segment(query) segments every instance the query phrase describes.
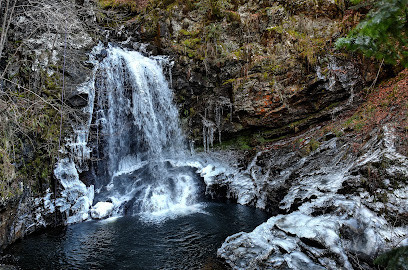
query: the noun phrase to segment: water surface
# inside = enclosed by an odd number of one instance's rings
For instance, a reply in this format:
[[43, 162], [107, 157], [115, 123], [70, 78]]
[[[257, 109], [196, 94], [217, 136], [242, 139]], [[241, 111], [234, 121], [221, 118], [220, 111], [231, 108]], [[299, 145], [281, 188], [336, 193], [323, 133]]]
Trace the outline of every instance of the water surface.
[[216, 264], [216, 252], [226, 237], [240, 231], [250, 231], [267, 219], [267, 215], [262, 211], [241, 205], [217, 203], [205, 203], [204, 213], [196, 213], [172, 219], [159, 223], [149, 223], [143, 222], [136, 216], [125, 216], [113, 220], [91, 221], [69, 226], [65, 231], [51, 232], [31, 236], [11, 246], [7, 251], [15, 256], [18, 261], [18, 265], [23, 269], [214, 269]]

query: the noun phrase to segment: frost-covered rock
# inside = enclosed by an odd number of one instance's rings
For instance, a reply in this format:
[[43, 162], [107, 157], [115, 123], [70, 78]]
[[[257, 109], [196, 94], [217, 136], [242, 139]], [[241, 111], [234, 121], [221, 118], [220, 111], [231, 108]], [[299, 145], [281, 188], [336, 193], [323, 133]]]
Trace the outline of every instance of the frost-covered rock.
[[249, 204], [254, 200], [256, 195], [255, 190], [255, 186], [252, 180], [243, 172], [242, 174], [231, 166], [235, 159], [225, 160], [214, 158], [209, 158], [208, 155], [204, 162], [205, 165], [197, 171], [204, 179], [206, 186], [206, 193], [216, 197], [222, 197], [235, 200], [241, 204]]
[[48, 226], [57, 226], [63, 224], [64, 220], [58, 212], [56, 214], [55, 201], [52, 197], [52, 192], [48, 189], [46, 192], [45, 196], [35, 198], [26, 194], [22, 194], [14, 200], [10, 201], [6, 204], [1, 204], [0, 206], [2, 210], [0, 214], [0, 251], [9, 244], [22, 237], [38, 230], [46, 228]]
[[[392, 125], [388, 125], [372, 133], [369, 139], [358, 153], [351, 151], [350, 144], [339, 141], [336, 137], [323, 140], [315, 150], [302, 156], [295, 153], [289, 148], [278, 150], [266, 150], [258, 154], [245, 170], [254, 184], [254, 200], [256, 205], [273, 213], [280, 213], [259, 226], [253, 232], [247, 233], [242, 232], [228, 237], [217, 254], [235, 269], [354, 269], [361, 266], [365, 269], [371, 269], [374, 258], [391, 248], [402, 244], [408, 236], [407, 204], [408, 174], [408, 158], [396, 152], [394, 144], [395, 137]], [[227, 181], [228, 189], [236, 189], [234, 184]], [[383, 136], [377, 136], [381, 132]]]
[[114, 209], [114, 207], [113, 203], [109, 202], [98, 202], [97, 204], [93, 206], [90, 212], [92, 218], [95, 219], [103, 219], [109, 217], [112, 213]]
[[223, 258], [235, 269], [255, 269], [264, 267], [298, 269], [354, 269], [348, 255], [352, 253], [364, 258], [372, 259], [385, 250], [389, 243], [395, 243], [395, 240], [407, 235], [407, 228], [392, 228], [384, 219], [374, 216], [372, 212], [363, 206], [353, 210], [354, 203], [345, 201], [338, 206], [337, 215], [326, 215], [316, 216], [308, 215], [298, 211], [285, 215], [280, 215], [273, 217], [250, 233], [239, 233], [229, 237], [218, 251], [218, 255]]
[[61, 195], [56, 201], [56, 205], [61, 212], [66, 212], [68, 224], [80, 222], [89, 218], [89, 210], [92, 205], [94, 194], [94, 186], [87, 187], [84, 183], [80, 181], [78, 173], [74, 163], [67, 158], [64, 158], [59, 161], [54, 171], [55, 177], [59, 180], [63, 187]]
[[240, 204], [247, 205], [252, 203], [256, 198], [256, 193], [254, 184], [252, 179], [248, 176], [246, 172], [241, 172], [236, 168], [237, 160], [236, 162], [237, 157], [231, 153], [218, 153], [214, 152], [210, 154], [204, 153], [197, 154], [190, 160], [168, 160], [173, 166], [178, 167], [185, 166], [195, 168], [197, 173], [202, 177], [206, 186], [206, 194], [214, 198], [225, 198], [233, 200]]

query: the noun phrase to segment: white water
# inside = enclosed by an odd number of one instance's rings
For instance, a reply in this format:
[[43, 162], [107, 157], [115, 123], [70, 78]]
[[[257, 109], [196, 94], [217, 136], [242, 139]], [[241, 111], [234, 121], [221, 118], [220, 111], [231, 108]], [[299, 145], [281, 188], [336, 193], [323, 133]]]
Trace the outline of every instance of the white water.
[[198, 189], [197, 182], [193, 173], [186, 168], [174, 168], [166, 159], [185, 159], [189, 156], [178, 120], [179, 116], [178, 111], [173, 102], [173, 95], [165, 78], [162, 67], [166, 65], [166, 59], [157, 57], [153, 59], [145, 57], [137, 52], [132, 52], [110, 46], [107, 50], [107, 56], [99, 65], [96, 78], [98, 123], [101, 123], [99, 133], [102, 139], [102, 153], [105, 158], [107, 170], [104, 176], [108, 181], [107, 186], [100, 182], [97, 197], [101, 200], [111, 201], [114, 205], [116, 214], [131, 213], [155, 219], [196, 210], [200, 207], [196, 200]]

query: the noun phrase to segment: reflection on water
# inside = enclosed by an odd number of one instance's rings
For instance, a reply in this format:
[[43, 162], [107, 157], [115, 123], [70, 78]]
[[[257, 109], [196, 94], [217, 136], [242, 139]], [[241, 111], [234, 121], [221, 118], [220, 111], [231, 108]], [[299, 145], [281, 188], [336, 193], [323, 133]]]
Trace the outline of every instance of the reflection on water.
[[268, 218], [263, 211], [240, 205], [215, 203], [207, 203], [204, 209], [205, 213], [196, 213], [159, 223], [142, 223], [138, 217], [127, 216], [114, 219], [99, 221], [91, 221], [69, 226], [65, 231], [51, 232], [32, 236], [10, 247], [6, 252], [12, 254], [17, 257], [19, 266], [25, 269], [216, 269], [216, 252], [226, 237], [240, 231], [250, 231]]

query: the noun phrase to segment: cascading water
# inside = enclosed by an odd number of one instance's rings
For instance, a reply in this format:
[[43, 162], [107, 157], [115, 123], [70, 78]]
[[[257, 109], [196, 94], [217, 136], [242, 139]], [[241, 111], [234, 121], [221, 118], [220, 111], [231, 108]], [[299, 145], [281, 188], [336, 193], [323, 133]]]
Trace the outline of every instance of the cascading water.
[[[249, 186], [254, 184], [246, 177], [239, 181], [235, 168], [225, 167], [206, 153], [192, 154], [186, 143], [179, 125], [179, 114], [173, 103], [173, 96], [162, 70], [169, 64], [165, 57], [146, 58], [139, 53], [109, 46], [106, 50], [100, 44], [91, 53], [90, 60], [94, 65], [93, 77], [80, 88], [80, 92], [88, 94], [88, 107], [83, 110], [88, 119], [74, 129], [74, 133], [65, 146], [64, 156], [53, 171], [62, 186], [61, 197], [52, 203], [49, 194], [44, 203], [52, 213], [57, 208], [67, 216], [67, 224], [77, 223], [90, 218], [103, 219], [111, 216], [119, 218], [87, 222], [70, 226], [66, 231], [56, 237], [33, 240], [35, 244], [26, 244], [14, 251], [22, 260], [18, 263], [24, 269], [32, 269], [33, 265], [42, 269], [110, 269], [114, 268], [133, 269], [204, 269], [216, 264], [216, 249], [229, 234], [243, 230], [250, 230], [267, 218], [264, 213], [242, 206], [212, 202], [199, 195], [204, 193], [202, 181], [206, 183], [206, 193], [211, 194], [211, 185], [218, 186], [217, 179], [224, 179], [229, 182], [237, 180], [236, 188], [225, 194], [229, 198], [238, 198], [239, 203], [246, 204], [253, 200], [253, 196], [247, 192]], [[91, 185], [86, 187], [84, 180]]]
[[188, 167], [173, 167], [171, 160], [185, 159], [187, 153], [183, 135], [179, 125], [177, 109], [173, 103], [173, 96], [162, 70], [162, 66], [167, 59], [157, 57], [152, 59], [148, 58], [137, 52], [132, 52], [110, 46], [106, 51], [106, 56], [98, 66], [95, 77], [96, 99], [96, 116], [99, 127], [98, 133], [102, 142], [102, 154], [105, 160], [105, 172], [97, 177], [96, 186], [96, 201], [105, 201], [112, 202], [116, 213], [120, 214], [124, 213], [139, 214], [146, 216], [164, 216], [178, 212], [195, 209], [198, 205], [196, 200], [198, 187], [194, 172]]
[[[204, 193], [214, 195], [213, 186], [217, 189], [218, 179], [224, 179], [226, 183], [233, 181], [240, 184], [226, 194], [227, 198], [237, 199], [238, 203], [247, 204], [253, 199], [253, 194], [247, 191], [253, 184], [247, 176], [241, 174], [230, 162], [205, 153], [196, 154], [188, 148], [179, 125], [179, 114], [173, 102], [173, 96], [162, 70], [171, 70], [171, 64], [166, 57], [145, 57], [138, 52], [134, 52], [111, 46], [105, 49], [101, 43], [94, 48], [90, 56], [90, 61], [94, 66], [93, 77], [77, 90], [88, 95], [88, 107], [84, 108], [84, 114], [88, 116], [86, 121], [74, 128], [74, 134], [69, 138], [62, 153], [66, 153], [66, 157], [60, 160], [54, 172], [63, 188], [61, 197], [57, 199], [55, 204], [68, 218], [68, 223], [76, 223], [90, 218], [101, 219], [111, 216], [138, 215], [150, 221], [160, 221], [169, 217], [202, 211], [201, 197]], [[204, 131], [205, 151], [209, 150], [215, 129], [210, 128], [210, 138]], [[85, 180], [92, 185], [88, 187], [80, 180], [82, 171], [89, 176]]]

